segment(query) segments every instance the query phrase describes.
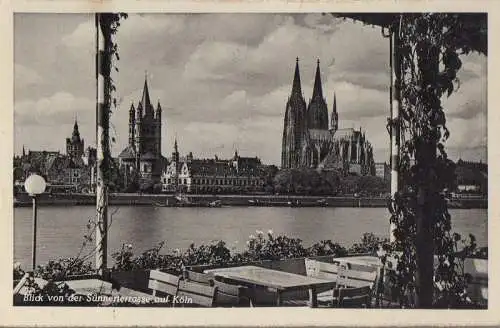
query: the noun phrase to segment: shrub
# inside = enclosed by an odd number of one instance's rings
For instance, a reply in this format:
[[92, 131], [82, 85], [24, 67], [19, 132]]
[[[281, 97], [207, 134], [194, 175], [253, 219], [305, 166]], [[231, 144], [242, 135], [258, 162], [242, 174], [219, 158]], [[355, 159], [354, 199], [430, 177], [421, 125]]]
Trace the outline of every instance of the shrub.
[[43, 265], [38, 265], [35, 271], [35, 277], [40, 277], [46, 280], [62, 280], [69, 276], [76, 275], [81, 275], [93, 273], [94, 271], [91, 264], [89, 262], [85, 262], [83, 259], [73, 258], [62, 259], [54, 260], [50, 260], [47, 264]]
[[308, 256], [321, 256], [334, 255], [339, 257], [344, 256], [348, 254], [347, 250], [342, 246], [330, 240], [323, 240], [314, 244], [307, 250]]
[[257, 231], [257, 236], [251, 235], [249, 240], [247, 242], [247, 248], [242, 254], [236, 254], [233, 258], [233, 262], [247, 262], [263, 260], [275, 260], [302, 257], [307, 256], [307, 250], [303, 247], [301, 239], [292, 238], [282, 235], [275, 237], [270, 229], [265, 238], [263, 231]]
[[383, 243], [387, 243], [389, 241], [387, 240], [382, 240], [378, 237], [377, 237], [372, 233], [364, 233], [361, 239], [361, 243], [357, 243], [353, 244], [349, 250], [349, 253], [369, 253], [373, 255], [376, 255], [378, 250]]

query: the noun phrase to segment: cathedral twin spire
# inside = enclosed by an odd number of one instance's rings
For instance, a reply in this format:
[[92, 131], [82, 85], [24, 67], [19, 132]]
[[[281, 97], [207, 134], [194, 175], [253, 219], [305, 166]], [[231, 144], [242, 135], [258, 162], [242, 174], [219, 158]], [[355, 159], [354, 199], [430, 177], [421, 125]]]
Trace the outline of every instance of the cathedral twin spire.
[[[307, 127], [311, 129], [319, 129], [328, 130], [328, 111], [325, 99], [323, 97], [322, 83], [321, 79], [320, 62], [318, 58], [313, 89], [313, 93], [307, 108]], [[298, 58], [297, 57], [292, 90], [292, 95], [302, 95]], [[338, 120], [336, 108], [336, 97], [334, 93], [334, 102], [332, 111], [331, 128], [336, 130], [338, 126], [337, 123]]]
[[294, 77], [292, 89], [292, 95], [294, 95], [294, 94], [302, 96], [301, 85], [300, 75], [299, 68], [299, 59], [297, 56], [296, 61], [296, 63]]
[[313, 94], [312, 97], [313, 99], [317, 97], [322, 98], [323, 98], [321, 77], [320, 68], [320, 62], [318, 58], [317, 63], [317, 65], [315, 79], [313, 90]]

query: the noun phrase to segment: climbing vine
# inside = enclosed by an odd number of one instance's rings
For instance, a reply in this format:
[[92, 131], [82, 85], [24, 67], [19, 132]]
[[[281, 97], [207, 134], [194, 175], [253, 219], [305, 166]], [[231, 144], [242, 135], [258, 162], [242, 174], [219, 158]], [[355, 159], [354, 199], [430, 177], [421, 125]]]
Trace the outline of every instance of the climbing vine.
[[[398, 40], [395, 46], [399, 69], [400, 113], [399, 124], [401, 131], [401, 149], [399, 167], [401, 189], [395, 196], [389, 207], [391, 215], [390, 222], [395, 225], [394, 242], [384, 246], [387, 253], [383, 259], [390, 269], [388, 274], [393, 290], [393, 294], [403, 307], [418, 306], [419, 289], [422, 285], [421, 270], [429, 270], [434, 279], [431, 294], [433, 307], [459, 307], [468, 302], [466, 293], [467, 279], [463, 272], [463, 260], [475, 247], [474, 236], [467, 240], [452, 232], [451, 218], [445, 197], [445, 191], [454, 189], [456, 179], [454, 174], [455, 164], [448, 158], [444, 147], [450, 133], [447, 128], [445, 115], [440, 98], [453, 94], [460, 86], [457, 74], [462, 65], [459, 55], [469, 53], [474, 50], [486, 53], [485, 48], [476, 44], [477, 38], [486, 32], [486, 25], [479, 20], [466, 14], [398, 14], [391, 28], [398, 33]], [[438, 256], [433, 268], [432, 254]], [[423, 262], [424, 256], [428, 262]]]
[[102, 146], [104, 157], [100, 168], [103, 173], [104, 182], [108, 185], [112, 178], [112, 173], [116, 168], [116, 163], [112, 160], [109, 144], [109, 117], [112, 112], [111, 104], [116, 111], [117, 107], [117, 100], [115, 95], [116, 89], [115, 83], [111, 76], [112, 70], [119, 71], [116, 63], [120, 60], [118, 49], [118, 45], [115, 40], [115, 36], [120, 26], [120, 21], [129, 17], [124, 13], [104, 13], [98, 15], [99, 21], [99, 25], [101, 29], [104, 43], [104, 48], [100, 54], [100, 71], [104, 78], [104, 100], [105, 112], [107, 110], [109, 115], [102, 115], [102, 124], [105, 128], [103, 130]]

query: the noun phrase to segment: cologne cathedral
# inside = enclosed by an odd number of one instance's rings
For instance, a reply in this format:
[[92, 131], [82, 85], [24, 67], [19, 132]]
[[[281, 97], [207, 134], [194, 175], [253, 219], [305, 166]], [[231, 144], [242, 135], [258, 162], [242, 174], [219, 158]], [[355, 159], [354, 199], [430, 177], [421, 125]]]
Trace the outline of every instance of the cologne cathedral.
[[302, 93], [298, 59], [297, 59], [291, 93], [286, 104], [282, 145], [281, 168], [311, 168], [327, 170], [336, 170], [344, 174], [375, 175], [375, 165], [373, 157], [373, 149], [364, 132], [352, 128], [338, 129], [338, 115], [336, 105], [336, 97], [334, 93], [332, 111], [329, 125], [328, 108], [323, 94], [320, 68], [318, 59], [312, 96], [307, 105]]

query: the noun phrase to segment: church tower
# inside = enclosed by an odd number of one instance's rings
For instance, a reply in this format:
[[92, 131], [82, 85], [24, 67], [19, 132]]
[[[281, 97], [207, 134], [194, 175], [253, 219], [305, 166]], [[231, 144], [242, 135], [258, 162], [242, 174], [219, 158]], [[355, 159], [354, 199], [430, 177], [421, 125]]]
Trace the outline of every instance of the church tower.
[[300, 164], [300, 158], [301, 148], [306, 126], [305, 127], [306, 104], [302, 94], [298, 59], [297, 57], [291, 94], [288, 99], [285, 113], [282, 145], [281, 168], [297, 168]]
[[323, 98], [321, 76], [319, 63], [320, 63], [318, 58], [315, 79], [312, 98], [310, 100], [309, 105], [307, 111], [307, 125], [309, 129], [315, 129], [328, 130], [328, 111], [325, 99]]
[[162, 117], [162, 110], [159, 99], [157, 105], [157, 106], [155, 114], [155, 139], [156, 143], [155, 148], [155, 152], [159, 157], [161, 154], [161, 137]]
[[129, 112], [129, 121], [128, 146], [123, 150], [119, 156], [121, 166], [126, 168], [127, 173], [131, 168], [135, 169], [138, 174], [140, 181], [148, 181], [150, 182], [159, 180], [164, 163], [164, 159], [161, 154], [161, 142], [162, 110], [159, 100], [156, 107], [151, 103], [147, 78], [146, 75], [141, 97], [136, 107], [132, 102]]
[[78, 124], [76, 118], [75, 121], [72, 136], [71, 138], [66, 138], [66, 152], [68, 156], [75, 158], [80, 158], [83, 156], [84, 152], [84, 140], [80, 138], [79, 129]]
[[129, 133], [128, 144], [133, 148], [135, 148], [135, 108], [132, 102], [129, 112]]

